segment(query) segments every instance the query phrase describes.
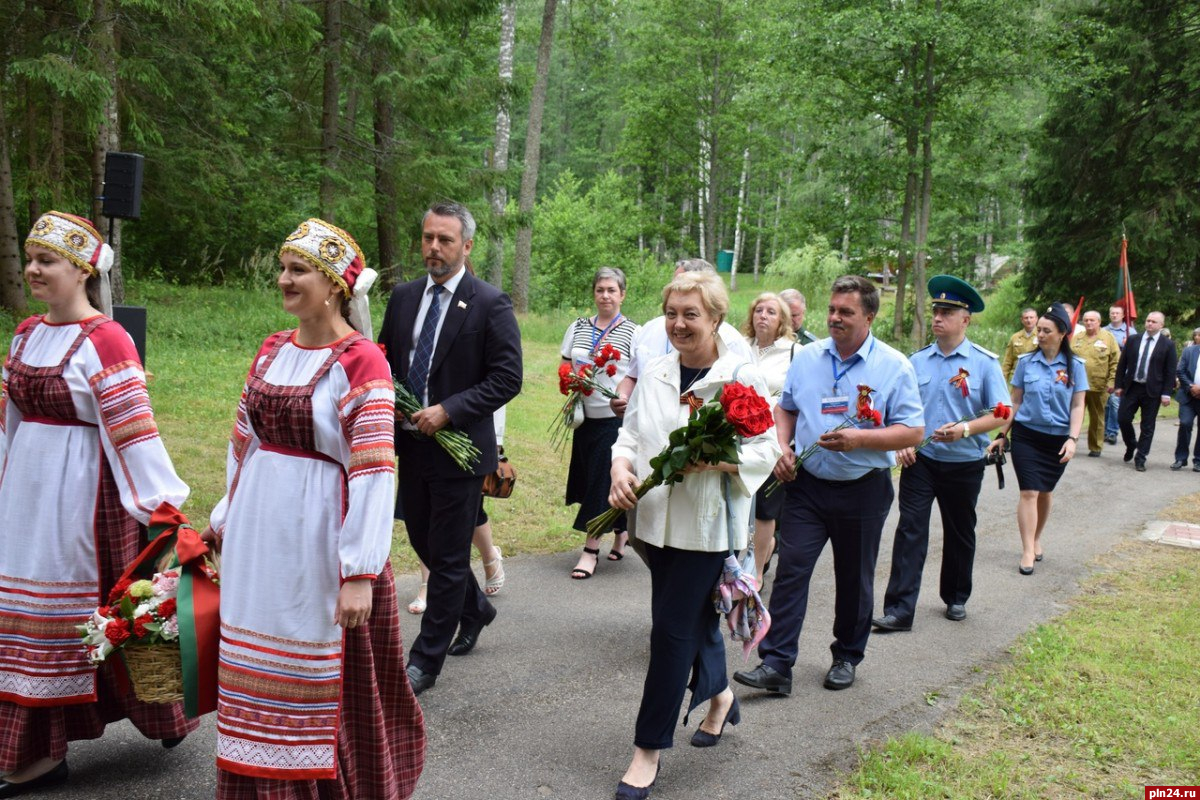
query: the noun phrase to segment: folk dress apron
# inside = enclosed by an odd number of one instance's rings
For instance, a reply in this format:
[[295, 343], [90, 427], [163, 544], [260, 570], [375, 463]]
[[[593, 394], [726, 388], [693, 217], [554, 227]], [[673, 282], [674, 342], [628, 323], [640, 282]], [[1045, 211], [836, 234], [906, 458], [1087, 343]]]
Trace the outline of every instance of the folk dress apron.
[[[92, 525], [82, 524], [63, 530], [4, 531], [4, 536], [54, 537], [59, 553], [78, 554], [69, 560], [46, 559], [32, 576], [5, 557], [9, 548], [0, 548], [0, 699], [31, 707], [71, 705], [96, 701], [96, 668], [88, 662], [76, 625], [81, 625], [100, 603], [101, 579], [97, 544], [124, 541], [137, 545], [137, 522], [125, 512], [104, 451], [98, 447], [100, 455], [98, 495], [91, 507], [83, 510], [92, 516]], [[85, 323], [58, 365], [33, 368], [22, 361], [25, 346], [42, 320], [35, 322], [26, 332], [7, 361], [9, 399], [22, 413], [21, 425], [91, 428], [97, 438], [96, 425], [79, 419], [63, 371], [90, 334], [109, 319], [98, 315]], [[10, 469], [21, 447], [19, 430], [7, 463]], [[47, 465], [64, 456], [52, 451], [36, 454]], [[68, 487], [74, 496], [86, 495], [91, 486]], [[117, 556], [127, 560], [137, 555], [135, 550]], [[46, 502], [47, 498], [29, 497], [28, 503]]]
[[[340, 722], [344, 640], [342, 629], [333, 622], [329, 595], [339, 591], [336, 579], [328, 586], [314, 575], [296, 574], [289, 580], [278, 575], [250, 585], [223, 584], [218, 707], [218, 767], [240, 775], [290, 780], [329, 779], [337, 776], [337, 736]], [[328, 469], [316, 471], [322, 497], [339, 504], [336, 520], [344, 518], [347, 500], [346, 477], [341, 463], [316, 450], [313, 399], [315, 386], [361, 334], [353, 333], [333, 345], [328, 356], [304, 385], [274, 385], [263, 377], [292, 336], [282, 335], [248, 381], [244, 408], [260, 443], [239, 469], [242, 477], [231, 501], [223, 559], [237, 558], [239, 537], [261, 537], [282, 548], [317, 550], [330, 544], [294, 537], [293, 524], [305, 528], [304, 520], [261, 526], [256, 530], [239, 529], [239, 504], [259, 502], [247, 488], [246, 470], [284, 466], [284, 462], [263, 459], [306, 459], [337, 466], [337, 480], [327, 481]], [[305, 615], [305, 630], [319, 630], [323, 635], [303, 639], [279, 634], [284, 621], [254, 615], [254, 592], [295, 596], [297, 614]], [[277, 499], [303, 490], [285, 469], [278, 469]], [[243, 621], [243, 625], [230, 624], [229, 619]]]

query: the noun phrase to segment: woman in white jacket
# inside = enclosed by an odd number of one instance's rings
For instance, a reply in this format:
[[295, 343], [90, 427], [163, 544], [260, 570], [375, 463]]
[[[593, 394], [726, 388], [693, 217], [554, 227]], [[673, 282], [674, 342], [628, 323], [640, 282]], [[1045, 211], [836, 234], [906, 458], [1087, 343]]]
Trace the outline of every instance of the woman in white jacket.
[[708, 401], [733, 377], [766, 397], [767, 385], [757, 368], [728, 352], [716, 333], [728, 309], [728, 297], [720, 277], [710, 273], [683, 273], [663, 289], [665, 322], [674, 351], [646, 365], [630, 400], [622, 429], [613, 448], [611, 506], [636, 510], [636, 536], [645, 543], [652, 582], [651, 611], [651, 654], [635, 731], [633, 759], [617, 789], [617, 800], [646, 799], [657, 776], [660, 750], [673, 746], [673, 731], [686, 687], [694, 690], [688, 711], [711, 699], [708, 711], [691, 741], [696, 746], [716, 745], [727, 723], [738, 724], [741, 712], [726, 676], [724, 647], [711, 595], [731, 546], [739, 549], [747, 545], [747, 522], [752, 495], [769, 475], [781, 452], [772, 429], [739, 442], [739, 464], [694, 465], [681, 483], [653, 488], [638, 502], [634, 489], [650, 471], [649, 460], [663, 449], [671, 431], [686, 424], [695, 402]]

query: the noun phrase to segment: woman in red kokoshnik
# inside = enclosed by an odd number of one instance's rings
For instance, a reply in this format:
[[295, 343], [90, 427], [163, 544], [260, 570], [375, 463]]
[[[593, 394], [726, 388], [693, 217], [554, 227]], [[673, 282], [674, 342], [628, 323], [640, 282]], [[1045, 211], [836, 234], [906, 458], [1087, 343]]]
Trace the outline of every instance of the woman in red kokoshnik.
[[67, 781], [67, 742], [101, 737], [105, 724], [128, 717], [143, 734], [172, 748], [198, 724], [185, 718], [180, 704], [146, 705], [118, 689], [111, 662], [92, 666], [76, 630], [107, 597], [112, 586], [146, 543], [138, 530], [162, 502], [179, 507], [189, 494], [162, 445], [150, 406], [141, 362], [128, 332], [97, 308], [108, 310], [106, 277], [113, 255], [89, 220], [52, 211], [38, 219], [24, 245], [28, 261], [24, 274], [33, 298], [46, 304], [49, 311], [19, 324], [3, 368], [4, 390], [0, 400], [0, 777], [0, 797], [9, 797]]
[[268, 336], [251, 364], [229, 449], [227, 494], [213, 511], [206, 536], [221, 542], [221, 623], [217, 724], [218, 798], [393, 800], [410, 797], [425, 761], [424, 719], [406, 676], [390, 553], [394, 494], [394, 394], [388, 362], [371, 335], [367, 291], [377, 275], [365, 267], [358, 245], [347, 233], [323, 221], [310, 218], [281, 247], [279, 283], [284, 309], [298, 318], [299, 328]]

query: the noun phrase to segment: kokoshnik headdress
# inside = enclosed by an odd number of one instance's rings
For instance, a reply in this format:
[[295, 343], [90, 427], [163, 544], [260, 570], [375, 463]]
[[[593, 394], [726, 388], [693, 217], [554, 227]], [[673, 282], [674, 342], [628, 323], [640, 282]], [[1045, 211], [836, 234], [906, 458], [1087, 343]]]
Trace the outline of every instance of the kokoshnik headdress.
[[103, 239], [91, 221], [85, 218], [56, 211], [48, 211], [36, 221], [25, 243], [35, 244], [54, 251], [91, 276], [99, 276], [101, 280], [100, 311], [111, 317], [112, 305], [109, 274], [114, 261], [114, 251]]
[[350, 300], [350, 324], [369, 339], [373, 339], [368, 293], [379, 275], [376, 271], [367, 267], [358, 244], [347, 232], [318, 218], [310, 218], [301, 224], [285, 241], [279, 253], [289, 252], [295, 254], [326, 274]]

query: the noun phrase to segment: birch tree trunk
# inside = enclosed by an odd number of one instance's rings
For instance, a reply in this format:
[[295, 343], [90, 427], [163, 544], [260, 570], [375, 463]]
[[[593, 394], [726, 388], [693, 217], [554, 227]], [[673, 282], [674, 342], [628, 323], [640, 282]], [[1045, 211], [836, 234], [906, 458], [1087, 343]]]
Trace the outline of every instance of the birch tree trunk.
[[512, 299], [516, 310], [521, 312], [528, 311], [531, 260], [533, 213], [540, 158], [541, 133], [548, 82], [557, 0], [545, 0], [535, 72], [535, 80], [531, 97], [525, 148], [525, 155], [518, 204], [520, 219], [516, 240]]
[[[374, 190], [378, 263], [382, 286], [389, 288], [399, 281], [397, 251], [397, 226], [398, 204], [396, 183], [393, 171], [393, 159], [395, 132], [394, 102], [391, 94], [380, 79], [388, 71], [389, 59], [385, 48], [377, 45], [371, 49], [371, 72], [373, 92]], [[372, 0], [371, 7], [372, 20], [375, 24], [389, 26], [391, 22], [390, 3], [386, 0]]]
[[511, 117], [510, 112], [513, 75], [513, 56], [515, 40], [516, 0], [505, 0], [501, 6], [501, 21], [498, 63], [498, 73], [500, 84], [500, 96], [497, 107], [494, 140], [491, 157], [492, 184], [488, 199], [492, 214], [492, 225], [490, 230], [486, 269], [489, 282], [498, 287], [502, 287], [504, 266], [504, 222], [507, 199], [507, 175], [511, 129]]
[[340, 153], [338, 141], [340, 87], [339, 78], [340, 55], [342, 31], [341, 13], [343, 0], [324, 0], [323, 38], [322, 50], [324, 67], [321, 142], [321, 163], [322, 167], [319, 185], [318, 201], [319, 217], [335, 224], [335, 182]]
[[[926, 49], [923, 81], [925, 90], [923, 119], [921, 135], [922, 157], [922, 177], [916, 238], [916, 255], [913, 273], [914, 318], [911, 339], [914, 348], [924, 344], [926, 335], [925, 313], [927, 241], [931, 212], [932, 178], [932, 131], [935, 108], [936, 92], [934, 77], [935, 44], [931, 41], [926, 44]], [[940, 11], [940, 2], [936, 5]]]
[[742, 254], [744, 235], [743, 223], [745, 212], [749, 167], [750, 169], [750, 148], [744, 148], [743, 163], [739, 184], [739, 192], [734, 235], [734, 253], [731, 267], [730, 282], [730, 291], [735, 291], [737, 287], [737, 274]]
[[120, 150], [117, 60], [118, 56], [115, 31], [115, 10], [111, 8], [108, 0], [94, 0], [93, 15], [95, 22], [93, 44], [102, 77], [110, 90], [104, 104], [93, 150], [92, 173], [93, 195], [93, 220], [114, 251], [114, 261], [110, 274], [112, 300], [116, 305], [124, 301], [124, 285], [122, 273], [121, 220], [103, 218], [101, 198], [103, 194], [105, 165], [107, 153]]

